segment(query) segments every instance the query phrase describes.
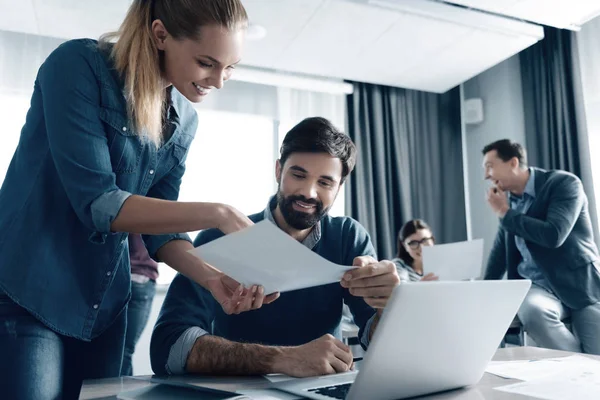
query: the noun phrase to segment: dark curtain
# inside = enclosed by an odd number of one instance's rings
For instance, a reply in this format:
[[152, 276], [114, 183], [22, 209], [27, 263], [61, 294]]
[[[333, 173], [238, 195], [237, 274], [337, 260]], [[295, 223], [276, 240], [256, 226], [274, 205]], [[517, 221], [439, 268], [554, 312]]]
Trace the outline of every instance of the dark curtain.
[[466, 228], [464, 188], [462, 157], [460, 96], [458, 87], [442, 95], [362, 83], [354, 83], [354, 92], [347, 97], [347, 132], [359, 148], [356, 170], [351, 174], [346, 186], [346, 208], [351, 216], [359, 221], [369, 232], [380, 258], [391, 258], [397, 254], [397, 234], [403, 223], [414, 218], [421, 218], [431, 225], [436, 241], [440, 243], [465, 240], [467, 236]]
[[569, 171], [580, 177], [589, 201], [590, 211], [596, 242], [600, 244], [600, 239], [598, 234], [597, 217], [592, 178], [592, 170], [582, 88], [581, 82], [578, 49], [575, 34], [571, 31], [545, 27], [545, 39], [520, 53], [520, 57], [526, 129], [526, 144], [530, 164], [546, 169], [559, 169]]

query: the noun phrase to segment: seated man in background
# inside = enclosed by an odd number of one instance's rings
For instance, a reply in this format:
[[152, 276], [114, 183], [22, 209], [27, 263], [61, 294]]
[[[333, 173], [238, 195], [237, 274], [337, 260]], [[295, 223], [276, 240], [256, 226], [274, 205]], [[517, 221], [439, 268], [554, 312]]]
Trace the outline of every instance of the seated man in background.
[[[574, 175], [561, 170], [547, 171], [527, 166], [526, 153], [521, 145], [507, 140], [500, 140], [483, 148], [485, 177], [495, 185], [488, 192], [487, 199], [491, 207], [500, 219], [500, 227], [489, 258], [485, 279], [500, 279], [507, 270], [508, 279], [528, 278], [534, 283], [517, 314], [527, 332], [538, 345], [547, 348], [600, 355], [600, 279], [598, 251], [594, 240], [587, 199], [581, 181]], [[571, 332], [562, 321], [570, 316], [576, 336]]]
[[[181, 275], [177, 275], [170, 287], [152, 336], [151, 345], [152, 368], [156, 374], [179, 374], [183, 373], [245, 375], [280, 373], [298, 377], [329, 374], [351, 370], [354, 361], [350, 349], [339, 340], [343, 303], [348, 305], [360, 330], [359, 337], [363, 346], [367, 346], [390, 295], [399, 282], [395, 266], [391, 261], [376, 262], [374, 249], [364, 228], [356, 221], [347, 217], [333, 218], [327, 214], [355, 162], [356, 149], [351, 139], [322, 118], [307, 118], [289, 131], [282, 144], [280, 158], [276, 163], [277, 194], [271, 198], [265, 210], [249, 217], [255, 222], [267, 219], [308, 248], [334, 263], [361, 267], [346, 273], [341, 282], [283, 293], [277, 302], [260, 307], [265, 294], [262, 287], [250, 288], [256, 294], [252, 304], [258, 309], [239, 315], [226, 315], [205, 289]], [[222, 233], [216, 230], [200, 232], [194, 244], [199, 246], [221, 237]]]
[[429, 225], [422, 220], [418, 219], [414, 219], [405, 223], [398, 234], [398, 251], [397, 258], [392, 260], [396, 265], [401, 282], [432, 281], [438, 280], [440, 278], [433, 273], [429, 273], [425, 274], [423, 269], [422, 246], [432, 246], [436, 243]]

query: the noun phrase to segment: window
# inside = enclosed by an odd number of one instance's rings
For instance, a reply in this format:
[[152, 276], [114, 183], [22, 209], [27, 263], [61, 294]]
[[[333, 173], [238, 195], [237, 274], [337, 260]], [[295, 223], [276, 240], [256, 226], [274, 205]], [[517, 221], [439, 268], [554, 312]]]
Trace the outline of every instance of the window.
[[598, 100], [595, 104], [589, 104], [587, 108], [587, 115], [589, 147], [591, 158], [592, 173], [597, 214], [599, 219], [598, 223], [600, 226], [600, 116], [598, 112], [600, 112], [600, 96]]
[[0, 121], [2, 121], [2, 134], [0, 134], [0, 186], [3, 181], [16, 148], [20, 137], [20, 133], [25, 121], [26, 116], [29, 106], [29, 96], [18, 94], [0, 94]]
[[[231, 205], [247, 215], [259, 212], [265, 208], [270, 197], [276, 192], [275, 169], [277, 136], [274, 121], [266, 117], [227, 112], [198, 110], [199, 122], [198, 131], [187, 156], [186, 171], [181, 185], [179, 201], [190, 201], [217, 202]], [[161, 265], [158, 283], [170, 283], [176, 272], [165, 265]], [[198, 232], [191, 232], [190, 235], [193, 240]]]

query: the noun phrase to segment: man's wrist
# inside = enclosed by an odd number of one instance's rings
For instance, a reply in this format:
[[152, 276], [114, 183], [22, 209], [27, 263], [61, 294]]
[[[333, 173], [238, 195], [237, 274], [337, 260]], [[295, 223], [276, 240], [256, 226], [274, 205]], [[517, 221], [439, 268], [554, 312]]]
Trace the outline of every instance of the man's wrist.
[[498, 212], [498, 217], [500, 218], [504, 218], [507, 213], [510, 209], [508, 206], [503, 206]]
[[270, 365], [268, 366], [272, 373], [286, 373], [286, 366], [289, 360], [289, 352], [294, 348], [290, 347], [274, 346], [271, 348], [273, 352], [273, 356], [271, 359]]

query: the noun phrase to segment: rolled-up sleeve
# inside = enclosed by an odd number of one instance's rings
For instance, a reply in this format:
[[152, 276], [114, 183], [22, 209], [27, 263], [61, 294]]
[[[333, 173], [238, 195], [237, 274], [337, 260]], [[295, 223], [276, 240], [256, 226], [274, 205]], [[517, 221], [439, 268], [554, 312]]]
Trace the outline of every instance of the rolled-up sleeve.
[[187, 359], [197, 339], [209, 333], [207, 331], [199, 327], [190, 327], [183, 333], [171, 347], [168, 357], [166, 366], [166, 370], [169, 375], [180, 375], [186, 372]]
[[84, 43], [77, 41], [64, 43], [49, 56], [40, 69], [36, 83], [41, 91], [44, 111], [44, 120], [51, 155], [61, 181], [70, 203], [81, 222], [92, 231], [105, 234], [110, 233], [110, 225], [130, 194], [116, 186], [116, 178], [112, 168], [106, 133], [100, 118], [100, 85], [94, 71], [94, 64], [98, 61]]
[[179, 273], [174, 279], [170, 286], [152, 334], [150, 349], [151, 362], [153, 371], [157, 374], [184, 374], [188, 356], [196, 341], [199, 337], [212, 332], [212, 326], [215, 310], [218, 305], [211, 294], [205, 289]]
[[92, 222], [99, 232], [110, 232], [112, 223], [118, 214], [124, 203], [131, 195], [131, 193], [121, 190], [114, 190], [103, 194], [92, 202], [91, 206]]

